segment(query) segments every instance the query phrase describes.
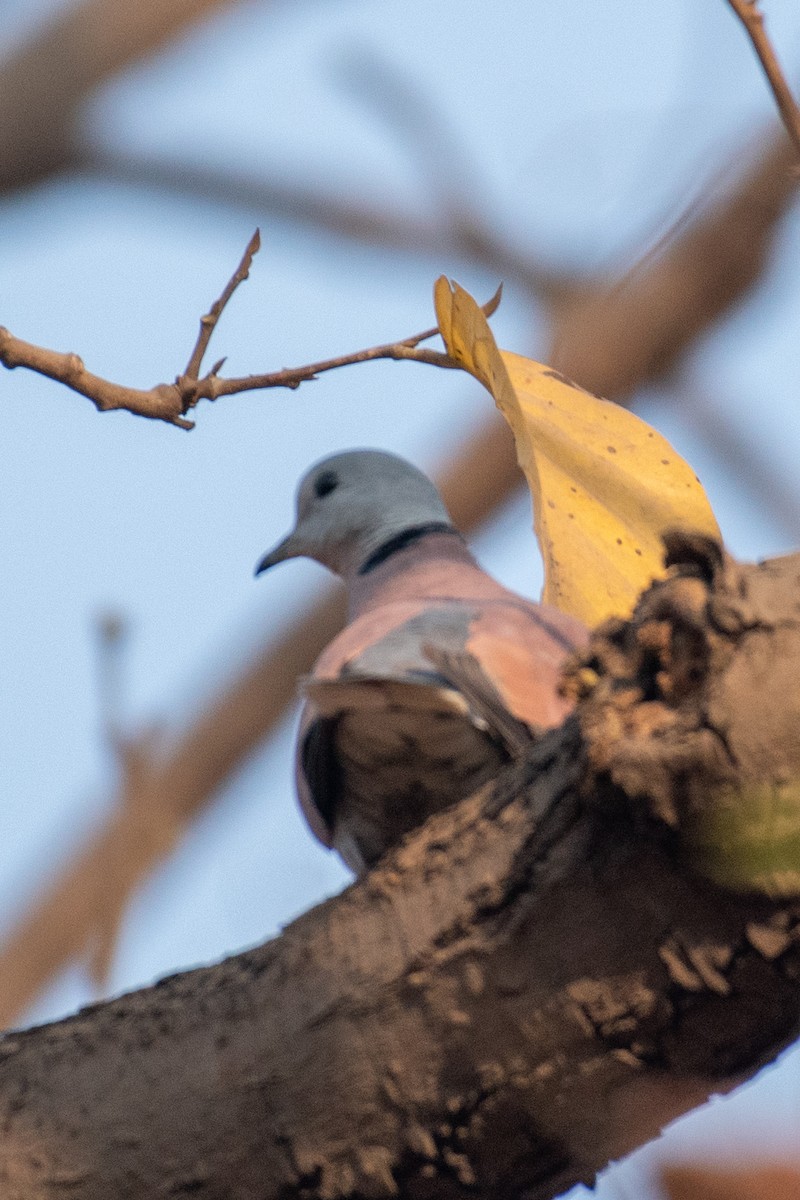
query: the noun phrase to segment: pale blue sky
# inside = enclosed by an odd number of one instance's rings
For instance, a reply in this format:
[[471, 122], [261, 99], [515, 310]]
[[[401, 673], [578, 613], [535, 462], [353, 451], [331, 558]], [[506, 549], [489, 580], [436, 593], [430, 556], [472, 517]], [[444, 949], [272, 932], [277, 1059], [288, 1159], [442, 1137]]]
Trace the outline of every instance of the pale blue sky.
[[[100, 92], [85, 111], [84, 137], [100, 147], [311, 185], [412, 215], [430, 212], [431, 188], [413, 155], [352, 83], [353, 63], [393, 63], [456, 128], [472, 169], [471, 200], [517, 246], [557, 267], [598, 266], [664, 231], [748, 138], [756, 145], [773, 110], [759, 70], [724, 0], [631, 0], [430, 4], [417, 1], [242, 4]], [[8, 923], [111, 801], [114, 772], [99, 735], [92, 623], [98, 612], [118, 608], [131, 623], [125, 714], [133, 726], [156, 720], [177, 728], [202, 695], [328, 583], [320, 567], [296, 562], [254, 583], [252, 564], [290, 523], [295, 481], [311, 460], [351, 445], [387, 446], [430, 468], [481, 419], [490, 401], [469, 379], [417, 366], [381, 363], [332, 374], [295, 392], [251, 394], [203, 406], [192, 434], [117, 414], [99, 417], [88, 402], [27, 373], [0, 374], [5, 442], [0, 480], [2, 583], [0, 746], [1, 926]], [[216, 333], [211, 352], [237, 374], [304, 362], [407, 335], [432, 323], [431, 283], [443, 271], [484, 297], [498, 280], [447, 253], [399, 257], [346, 243], [267, 213], [72, 176], [0, 201], [0, 322], [25, 339], [81, 353], [91, 370], [134, 385], [168, 379], [184, 366], [200, 316], [231, 273], [256, 223], [262, 227], [263, 250]], [[109, 987], [117, 992], [256, 942], [347, 879], [343, 869], [311, 841], [294, 809], [289, 726], [246, 767], [126, 915]], [[683, 395], [712, 398], [796, 496], [800, 220], [795, 212], [783, 227], [774, 268], [759, 294], [698, 347], [682, 370]], [[732, 550], [760, 558], [796, 546], [796, 533], [765, 514], [685, 422], [666, 387], [643, 396], [639, 410], [662, 429], [702, 474]], [[700, 1154], [762, 1143], [768, 1123], [776, 1139], [791, 1137], [800, 1116], [798, 1053], [725, 1105], [691, 1117], [667, 1144]], [[540, 579], [526, 503], [521, 499], [475, 542], [482, 561], [510, 585], [535, 596]], [[493, 323], [501, 345], [534, 355], [545, 353], [545, 329], [511, 285]], [[791, 72], [800, 64], [800, 13], [790, 0], [765, 4], [778, 49]], [[49, 1019], [93, 998], [85, 973], [76, 966], [37, 1004], [31, 1019]], [[2, 11], [9, 49], [23, 27], [53, 5], [7, 0]], [[603, 1194], [624, 1196], [653, 1159], [652, 1148], [607, 1177]]]

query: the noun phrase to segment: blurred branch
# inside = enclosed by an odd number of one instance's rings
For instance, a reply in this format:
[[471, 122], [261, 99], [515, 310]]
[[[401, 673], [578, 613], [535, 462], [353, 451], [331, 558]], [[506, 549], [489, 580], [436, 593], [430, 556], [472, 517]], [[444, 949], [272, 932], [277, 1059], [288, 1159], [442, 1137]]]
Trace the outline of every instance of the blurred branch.
[[97, 650], [98, 703], [102, 736], [112, 754], [117, 755], [123, 740], [123, 706], [124, 692], [123, 679], [124, 653], [128, 638], [127, 620], [118, 612], [109, 610], [98, 615], [95, 626]]
[[[118, 613], [110, 611], [99, 616], [96, 623], [98, 680], [98, 703], [103, 741], [119, 771], [122, 780], [121, 789], [123, 808], [127, 796], [137, 795], [141, 769], [155, 743], [156, 730], [132, 740], [123, 732], [123, 659], [128, 630], [125, 619]], [[126, 908], [125, 898], [111, 895], [107, 891], [102, 904], [98, 904], [98, 918], [87, 948], [89, 973], [96, 992], [101, 995], [107, 988]], [[118, 878], [118, 871], [112, 871], [112, 878]]]
[[762, 276], [778, 224], [797, 192], [793, 149], [782, 138], [773, 141], [732, 186], [681, 232], [655, 261], [644, 269], [633, 269], [612, 285], [590, 281], [555, 306], [550, 364], [595, 394], [619, 400], [628, 398], [638, 385], [665, 376], [696, 339], [746, 297]]
[[800, 154], [800, 110], [795, 102], [770, 40], [766, 33], [763, 15], [760, 10], [758, 0], [728, 0], [729, 4], [742, 23], [752, 43], [770, 86], [787, 132], [795, 147], [796, 152]]
[[285, 219], [369, 246], [427, 255], [437, 246], [441, 249], [442, 232], [438, 222], [426, 218], [416, 219], [386, 205], [372, 207], [365, 201], [340, 198], [315, 186], [299, 184], [292, 179], [281, 180], [245, 173], [233, 167], [218, 167], [196, 162], [181, 162], [155, 154], [117, 150], [114, 146], [83, 148], [76, 162], [76, 169], [104, 180], [109, 179], [129, 187], [144, 188], [227, 206], [235, 206], [247, 212], [254, 210], [278, 219]]
[[800, 1200], [800, 1169], [787, 1165], [765, 1163], [758, 1165], [743, 1165], [739, 1167], [722, 1167], [697, 1164], [674, 1165], [663, 1169], [662, 1176], [664, 1187], [669, 1200]]
[[[675, 389], [680, 395], [680, 417], [705, 443], [709, 451], [737, 483], [737, 489], [750, 494], [746, 502], [762, 513], [766, 513], [782, 527], [787, 539], [796, 544], [800, 527], [800, 497], [794, 478], [790, 483], [772, 462], [769, 470], [763, 465], [769, 458], [769, 450], [756, 444], [752, 432], [731, 420], [727, 401], [695, 387], [692, 380], [681, 376]], [[753, 412], [761, 406], [754, 403]]]
[[457, 131], [433, 100], [407, 72], [390, 59], [370, 48], [341, 55], [335, 73], [348, 90], [385, 123], [390, 134], [402, 142], [439, 215], [439, 232], [472, 263], [480, 265], [504, 279], [513, 279], [539, 300], [554, 300], [567, 282], [562, 276], [523, 254], [493, 228], [486, 215], [490, 205], [481, 201], [481, 189], [474, 157], [461, 142]]
[[[214, 798], [217, 789], [277, 725], [295, 699], [297, 677], [308, 673], [321, 648], [341, 629], [346, 607], [339, 591], [328, 593], [309, 615], [295, 622], [277, 643], [267, 643], [221, 694], [198, 700], [196, 720], [182, 733], [162, 743], [147, 765], [126, 780], [116, 810], [51, 881], [9, 933], [0, 949], [0, 1028], [8, 1027], [51, 977], [75, 959], [85, 958], [106, 925], [105, 912], [119, 912], [138, 886], [170, 854], [184, 832]], [[510, 494], [517, 482], [513, 445], [507, 426], [497, 418], [489, 430], [482, 430], [450, 463], [438, 482], [455, 521], [466, 530], [474, 529]]]
[[438, 214], [420, 217], [392, 205], [390, 196], [380, 209], [359, 198], [348, 196], [346, 200], [311, 183], [308, 187], [291, 180], [255, 177], [226, 167], [219, 169], [199, 163], [183, 163], [137, 152], [117, 153], [113, 147], [87, 148], [76, 162], [77, 169], [133, 187], [146, 188], [208, 202], [235, 205], [248, 213], [255, 210], [261, 221], [265, 213], [363, 244], [422, 258], [433, 257], [440, 261], [443, 254], [463, 256], [467, 261], [483, 266], [495, 276], [522, 287], [534, 298], [553, 299], [571, 286], [570, 278], [487, 231], [481, 236], [475, 229], [467, 240], [462, 239], [462, 228], [453, 228]]
[[374, 114], [381, 118], [395, 138], [403, 143], [436, 215], [424, 221], [395, 211], [371, 209], [350, 196], [345, 204], [315, 188], [304, 189], [293, 183], [255, 180], [193, 165], [181, 165], [159, 159], [115, 155], [113, 150], [87, 150], [81, 166], [138, 185], [165, 187], [250, 206], [254, 204], [342, 235], [390, 248], [440, 256], [446, 248], [507, 281], [512, 280], [537, 299], [553, 302], [570, 286], [570, 280], [516, 247], [492, 228], [478, 199], [480, 188], [470, 155], [432, 97], [422, 94], [419, 85], [391, 61], [370, 49], [341, 56], [336, 66], [335, 76]]
[[[395, 342], [381, 345], [296, 368], [238, 378], [222, 379], [218, 373], [226, 359], [220, 359], [203, 377], [198, 377], [200, 366], [219, 318], [238, 285], [247, 278], [253, 257], [260, 247], [260, 235], [256, 229], [234, 274], [209, 312], [201, 318], [199, 336], [190, 356], [186, 373], [177, 376], [173, 384], [159, 384], [145, 391], [117, 384], [88, 372], [79, 356], [47, 349], [22, 341], [0, 326], [0, 362], [8, 369], [25, 367], [54, 380], [92, 400], [99, 412], [124, 410], [136, 415], [164, 421], [185, 429], [192, 429], [195, 424], [184, 416], [203, 399], [211, 400], [248, 391], [283, 387], [293, 389], [325, 372], [342, 367], [382, 359], [414, 361], [456, 370], [460, 365], [446, 353], [419, 348], [419, 344], [437, 335], [437, 326]], [[502, 293], [502, 284], [482, 309], [489, 317], [498, 307]]]
[[[278, 646], [267, 646], [228, 688], [198, 704], [198, 717], [184, 732], [156, 747], [141, 745], [135, 770], [129, 772], [115, 811], [69, 863], [50, 882], [46, 890], [17, 924], [0, 951], [0, 1026], [7, 1027], [48, 978], [75, 958], [83, 958], [92, 949], [98, 931], [107, 925], [106, 914], [120, 912], [136, 888], [174, 848], [186, 827], [207, 805], [215, 791], [278, 722], [295, 697], [295, 678], [309, 670], [316, 651], [307, 642], [307, 623], [300, 620], [284, 635]], [[338, 595], [329, 597], [315, 611], [314, 639], [330, 640], [341, 624], [345, 608]]]
[[0, 191], [20, 187], [70, 163], [80, 105], [101, 82], [169, 41], [206, 15], [232, 5], [233, 0], [144, 0], [85, 0], [58, 13], [20, 49], [0, 64]]

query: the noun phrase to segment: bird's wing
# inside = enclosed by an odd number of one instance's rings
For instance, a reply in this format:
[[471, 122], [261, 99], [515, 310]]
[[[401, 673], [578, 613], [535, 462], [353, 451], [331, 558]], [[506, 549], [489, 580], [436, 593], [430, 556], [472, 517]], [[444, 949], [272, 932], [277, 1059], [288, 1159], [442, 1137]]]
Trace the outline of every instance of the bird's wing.
[[[554, 610], [515, 599], [469, 601], [447, 600], [419, 609], [401, 605], [353, 622], [329, 647], [300, 688], [306, 701], [301, 720], [296, 771], [298, 796], [313, 832], [325, 844], [331, 846], [342, 777], [337, 738], [343, 716], [359, 715], [358, 721], [348, 720], [348, 755], [373, 756], [376, 769], [399, 749], [391, 743], [400, 730], [410, 746], [416, 727], [425, 740], [425, 724], [438, 719], [443, 732], [446, 717], [455, 717], [485, 735], [488, 755], [496, 762], [498, 751], [509, 758], [519, 754], [536, 731], [559, 724], [570, 707], [557, 691], [561, 666], [570, 648], [578, 642], [572, 623]], [[353, 729], [363, 732], [363, 747], [354, 741]]]

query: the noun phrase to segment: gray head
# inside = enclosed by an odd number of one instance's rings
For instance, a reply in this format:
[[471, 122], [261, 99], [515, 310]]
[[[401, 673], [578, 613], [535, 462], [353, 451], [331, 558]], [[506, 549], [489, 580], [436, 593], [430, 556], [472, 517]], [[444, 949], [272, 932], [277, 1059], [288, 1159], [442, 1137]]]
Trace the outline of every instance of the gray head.
[[390, 540], [405, 531], [429, 524], [451, 525], [449, 515], [434, 485], [421, 471], [400, 457], [376, 450], [355, 450], [330, 456], [313, 466], [301, 481], [297, 495], [295, 528], [277, 546], [263, 557], [256, 568], [257, 574], [288, 558], [305, 556], [316, 560], [346, 579], [352, 578], [377, 550]]

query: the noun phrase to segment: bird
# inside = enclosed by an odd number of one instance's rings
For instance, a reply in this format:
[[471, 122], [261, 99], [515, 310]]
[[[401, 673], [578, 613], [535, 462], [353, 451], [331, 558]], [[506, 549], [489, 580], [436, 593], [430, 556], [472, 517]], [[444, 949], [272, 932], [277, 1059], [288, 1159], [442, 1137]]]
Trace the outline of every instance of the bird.
[[558, 690], [564, 660], [587, 641], [588, 632], [579, 621], [548, 605], [535, 603], [505, 588], [478, 565], [431, 480], [407, 460], [381, 450], [358, 449], [331, 455], [312, 466], [298, 484], [295, 527], [256, 565], [256, 576], [291, 558], [310, 557], [342, 578], [348, 593], [348, 623], [322, 652], [300, 689], [304, 697], [297, 742], [295, 766], [297, 796], [311, 830], [325, 846], [335, 849], [357, 877], [364, 874], [400, 839], [432, 814], [466, 797], [498, 772], [521, 745], [562, 722], [572, 705]]

